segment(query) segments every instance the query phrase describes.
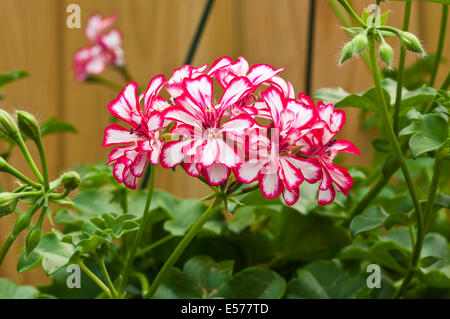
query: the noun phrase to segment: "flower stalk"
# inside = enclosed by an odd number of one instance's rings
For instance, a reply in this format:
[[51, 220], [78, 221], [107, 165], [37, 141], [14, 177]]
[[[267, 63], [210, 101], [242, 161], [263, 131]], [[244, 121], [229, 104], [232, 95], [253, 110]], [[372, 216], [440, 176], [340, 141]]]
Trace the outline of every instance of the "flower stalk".
[[119, 299], [123, 297], [126, 286], [128, 282], [129, 277], [132, 272], [132, 268], [133, 262], [137, 254], [138, 248], [143, 236], [144, 231], [147, 227], [150, 217], [150, 207], [154, 189], [155, 173], [155, 169], [154, 165], [150, 165], [150, 178], [149, 189], [145, 206], [140, 226], [137, 232], [129, 252], [125, 261], [125, 267], [122, 276], [122, 278], [119, 283], [117, 292]]
[[[384, 125], [385, 130], [391, 146], [402, 170], [406, 182], [413, 202], [418, 228], [418, 238], [416, 242], [407, 275], [403, 282], [398, 295], [399, 297], [406, 290], [409, 283], [417, 269], [423, 244], [424, 236], [423, 220], [422, 213], [418, 198], [416, 189], [409, 172], [408, 168], [398, 141], [392, 126], [384, 96], [378, 72], [373, 72], [373, 76], [378, 102], [380, 106], [380, 111]], [[378, 69], [376, 57], [375, 40], [374, 34], [371, 32], [369, 36], [370, 59], [373, 71]]]

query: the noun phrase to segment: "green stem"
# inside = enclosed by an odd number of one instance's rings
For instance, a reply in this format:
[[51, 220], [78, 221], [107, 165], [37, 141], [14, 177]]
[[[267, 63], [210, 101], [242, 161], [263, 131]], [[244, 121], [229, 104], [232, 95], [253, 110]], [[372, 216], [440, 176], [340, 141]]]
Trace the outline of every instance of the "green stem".
[[104, 259], [103, 257], [100, 257], [98, 261], [102, 274], [103, 277], [106, 282], [106, 283], [110, 290], [112, 299], [117, 297], [117, 292], [113, 283], [110, 277], [105, 264]]
[[150, 207], [153, 194], [155, 177], [155, 166], [150, 164], [150, 178], [149, 189], [145, 206], [143, 214], [141, 223], [125, 261], [125, 266], [122, 278], [118, 286], [118, 291], [119, 297], [123, 297], [126, 286], [128, 282], [128, 279], [132, 271], [133, 262], [136, 256], [137, 251], [145, 230], [147, 227], [150, 217]]
[[139, 272], [133, 272], [132, 275], [137, 278], [140, 282], [141, 285], [142, 295], [143, 296], [147, 294], [149, 290], [149, 284], [147, 278], [143, 273]]
[[365, 22], [360, 18], [346, 0], [337, 0], [358, 23], [361, 27], [366, 28], [367, 26]]
[[128, 71], [128, 69], [124, 66], [122, 67], [117, 67], [115, 68], [122, 76], [126, 83], [127, 82], [132, 82], [134, 81], [132, 77]]
[[112, 298], [111, 292], [109, 288], [88, 268], [86, 266], [81, 260], [79, 263], [80, 268], [99, 286], [109, 298]]
[[152, 297], [155, 293], [160, 285], [162, 281], [187, 247], [189, 244], [195, 237], [201, 229], [204, 224], [208, 221], [214, 212], [214, 207], [220, 203], [224, 199], [219, 195], [210, 205], [207, 209], [202, 215], [193, 225], [188, 232], [183, 238], [167, 260], [157, 275], [152, 284], [148, 292], [144, 297], [148, 299]]
[[86, 82], [91, 83], [97, 83], [103, 85], [112, 89], [116, 91], [122, 91], [123, 87], [123, 86], [119, 84], [105, 78], [98, 76], [90, 75], [86, 80]]
[[43, 173], [43, 177], [44, 187], [45, 191], [48, 191], [50, 187], [49, 184], [48, 166], [45, 151], [42, 142], [40, 135], [38, 139], [36, 139], [36, 143], [39, 153], [41, 162], [41, 166]]
[[[399, 116], [401, 104], [404, 75], [405, 66], [406, 48], [401, 45], [400, 52], [397, 81], [396, 94], [395, 104], [394, 111], [394, 119], [393, 121], [394, 131], [397, 136], [399, 127]], [[411, 11], [412, 1], [406, 1], [405, 6], [402, 31], [408, 31], [409, 27], [410, 17]]]
[[231, 194], [234, 196], [236, 196], [244, 194], [255, 190], [259, 188], [259, 183], [256, 184], [248, 187], [247, 187], [238, 192]]
[[431, 75], [428, 86], [433, 86], [435, 83], [436, 78], [439, 64], [441, 60], [444, 45], [446, 30], [448, 14], [448, 4], [443, 4], [442, 7], [442, 13], [441, 20], [439, 37], [437, 49], [434, 63]]
[[37, 167], [23, 140], [22, 136], [18, 133], [17, 143], [23, 154], [31, 169], [33, 173], [40, 183], [43, 183], [43, 179], [38, 168]]
[[174, 235], [167, 235], [161, 239], [142, 249], [138, 250], [136, 256], [140, 256], [148, 252], [161, 245], [175, 237]]
[[14, 176], [22, 181], [27, 184], [34, 187], [35, 188], [41, 188], [41, 185], [35, 182], [16, 169], [12, 166], [5, 162], [4, 164], [8, 166], [5, 166], [4, 171]]
[[441, 158], [436, 158], [435, 162], [433, 175], [429, 191], [426, 205], [424, 215], [424, 236], [428, 230], [433, 210], [434, 201], [435, 199], [439, 183], [439, 181], [443, 159]]
[[[418, 238], [413, 251], [413, 254], [406, 278], [413, 277], [417, 267], [423, 243], [423, 224], [422, 213], [418, 198], [416, 189], [411, 177], [401, 149], [395, 134], [393, 130], [383, 92], [380, 79], [377, 72], [373, 72], [373, 77], [375, 85], [378, 102], [380, 106], [380, 111], [383, 121], [386, 133], [392, 148], [401, 168], [411, 196], [414, 205], [418, 227]], [[376, 57], [375, 40], [373, 33], [371, 32], [369, 36], [370, 58], [373, 69], [378, 69]], [[401, 287], [402, 292], [407, 289], [410, 282], [405, 279]]]

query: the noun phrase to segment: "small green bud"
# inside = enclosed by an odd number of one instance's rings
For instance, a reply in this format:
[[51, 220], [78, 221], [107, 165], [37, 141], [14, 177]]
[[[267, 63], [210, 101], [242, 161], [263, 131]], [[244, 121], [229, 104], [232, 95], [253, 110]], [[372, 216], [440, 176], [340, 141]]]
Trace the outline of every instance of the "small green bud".
[[357, 54], [363, 51], [367, 48], [368, 44], [367, 32], [363, 31], [362, 32], [357, 35], [357, 36], [353, 38], [352, 42], [353, 52], [355, 54]]
[[19, 134], [19, 130], [15, 121], [13, 117], [7, 112], [3, 110], [0, 110], [0, 128], [5, 134], [14, 139], [16, 139]]
[[352, 42], [348, 42], [343, 48], [342, 50], [340, 64], [342, 64], [353, 56], [353, 53]]
[[0, 205], [3, 204], [8, 203], [15, 200], [17, 198], [17, 194], [8, 192], [2, 192], [4, 193], [0, 193]]
[[402, 37], [401, 38], [401, 43], [405, 48], [409, 50], [420, 54], [424, 54], [424, 51], [422, 47], [418, 38], [413, 34], [409, 32], [403, 32], [401, 33]]
[[380, 44], [378, 52], [380, 57], [385, 64], [389, 67], [391, 67], [391, 64], [393, 56], [393, 50], [390, 45], [385, 42], [384, 42]]
[[62, 183], [65, 189], [70, 191], [75, 189], [79, 186], [80, 182], [80, 177], [78, 173], [73, 171], [72, 171], [64, 174], [62, 178]]
[[15, 210], [17, 206], [18, 201], [17, 199], [12, 201], [4, 203], [0, 205], [0, 217], [2, 217], [11, 214]]
[[22, 215], [16, 220], [16, 221], [13, 228], [12, 233], [14, 237], [18, 235], [25, 229], [30, 225], [32, 218], [32, 214], [26, 213]]
[[27, 112], [23, 111], [19, 111], [15, 114], [17, 114], [17, 120], [19, 128], [22, 134], [35, 141], [40, 138], [40, 127], [38, 123], [33, 115]]
[[26, 240], [26, 251], [27, 255], [30, 254], [33, 249], [39, 244], [41, 237], [41, 230], [39, 226], [35, 226], [28, 234]]

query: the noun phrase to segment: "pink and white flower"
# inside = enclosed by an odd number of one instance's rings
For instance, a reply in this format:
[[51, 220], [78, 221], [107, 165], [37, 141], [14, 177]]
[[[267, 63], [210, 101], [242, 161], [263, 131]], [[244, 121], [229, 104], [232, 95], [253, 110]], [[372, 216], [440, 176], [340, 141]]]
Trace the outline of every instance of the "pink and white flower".
[[248, 79], [244, 77], [239, 77], [230, 82], [217, 105], [213, 103], [213, 79], [207, 75], [203, 74], [192, 79], [188, 78], [183, 80], [182, 87], [183, 93], [176, 97], [176, 105], [167, 109], [164, 114], [165, 118], [178, 124], [171, 130], [171, 134], [181, 136], [181, 140], [168, 142], [163, 149], [161, 159], [161, 164], [168, 169], [184, 161], [188, 173], [195, 176], [202, 172], [211, 185], [218, 185], [224, 182], [229, 177], [230, 169], [235, 167], [242, 162], [241, 156], [237, 153], [233, 143], [237, 138], [241, 137], [257, 123], [248, 115], [237, 116], [223, 122], [225, 111], [250, 90], [252, 86]]
[[93, 14], [88, 20], [85, 30], [85, 34], [92, 44], [76, 51], [74, 55], [73, 66], [77, 81], [84, 81], [89, 75], [102, 73], [107, 65], [111, 65], [117, 67], [121, 67], [125, 64], [124, 53], [122, 46], [122, 36], [119, 30], [115, 29], [111, 29], [108, 33], [104, 31], [113, 24], [117, 18], [116, 15], [103, 19], [100, 14]]
[[154, 165], [158, 164], [163, 143], [160, 134], [160, 129], [164, 127], [164, 118], [162, 114], [156, 107], [160, 102], [157, 94], [165, 83], [165, 77], [160, 75], [151, 80], [147, 90], [142, 96], [144, 107], [144, 111], [141, 110], [140, 104], [137, 95], [137, 85], [134, 81], [127, 85], [115, 100], [111, 102], [108, 106], [109, 111], [116, 117], [124, 121], [131, 126], [131, 129], [126, 129], [117, 124], [112, 124], [107, 127], [104, 134], [103, 146], [122, 145], [114, 148], [110, 154], [108, 164], [114, 164], [113, 172], [114, 176], [119, 182], [123, 182], [126, 186], [133, 189], [136, 188], [137, 178], [142, 176], [148, 161]]
[[321, 176], [320, 167], [315, 159], [303, 158], [297, 155], [295, 150], [296, 142], [306, 134], [310, 125], [316, 116], [314, 107], [304, 105], [299, 100], [285, 98], [280, 90], [274, 87], [270, 87], [260, 94], [269, 109], [273, 124], [272, 134], [270, 138], [256, 131], [250, 136], [249, 145], [249, 160], [238, 167], [235, 171], [236, 178], [243, 183], [251, 183], [258, 180], [264, 198], [277, 198], [282, 192], [284, 201], [289, 205], [293, 205], [299, 198], [299, 185], [305, 180], [311, 183], [317, 182]]
[[345, 113], [340, 110], [334, 110], [334, 106], [331, 104], [326, 105], [319, 101], [318, 106], [318, 111], [319, 123], [307, 135], [302, 138], [302, 152], [312, 158], [317, 159], [322, 171], [322, 177], [319, 183], [318, 198], [319, 205], [325, 205], [331, 203], [335, 197], [335, 186], [339, 192], [341, 192], [347, 195], [354, 181], [347, 170], [334, 164], [333, 160], [340, 151], [359, 154], [359, 150], [350, 142], [345, 140], [333, 140], [334, 136], [340, 131], [345, 122]]

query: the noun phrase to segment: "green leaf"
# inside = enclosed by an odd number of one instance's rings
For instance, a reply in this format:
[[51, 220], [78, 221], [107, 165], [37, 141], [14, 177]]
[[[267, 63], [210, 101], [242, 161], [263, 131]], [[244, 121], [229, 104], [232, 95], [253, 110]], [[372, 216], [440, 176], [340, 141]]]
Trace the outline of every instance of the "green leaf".
[[335, 225], [330, 218], [319, 216], [315, 214], [302, 215], [292, 208], [284, 207], [281, 213], [274, 216], [274, 238], [276, 246], [276, 251], [279, 255], [293, 260], [306, 261], [310, 261], [321, 258], [325, 259], [333, 257], [340, 249], [349, 243], [349, 237], [346, 230], [341, 226]]
[[[375, 88], [373, 87], [359, 94], [351, 94], [347, 92], [341, 88], [326, 88], [320, 89], [313, 94], [313, 99], [322, 101], [325, 103], [331, 103], [335, 105], [335, 107], [352, 107], [359, 108], [365, 110], [369, 110], [374, 112], [378, 112], [379, 107]], [[382, 83], [384, 91], [384, 96], [389, 106], [391, 103], [392, 87], [391, 89], [390, 83], [383, 80]]]
[[286, 288], [286, 284], [283, 278], [278, 274], [272, 270], [260, 268], [252, 267], [243, 270], [235, 275], [231, 282], [231, 298], [246, 299], [269, 299], [280, 298], [284, 295]]
[[34, 287], [26, 285], [27, 286], [20, 286], [16, 284], [16, 283], [9, 279], [4, 278], [0, 278], [0, 299], [34, 299], [38, 298], [40, 294], [39, 290]]
[[448, 123], [444, 118], [437, 114], [427, 114], [422, 116], [419, 120], [415, 121], [408, 126], [402, 129], [399, 134], [401, 136], [413, 134], [409, 141], [409, 146], [412, 154], [415, 158], [424, 153], [438, 149], [443, 145], [448, 136]]
[[227, 261], [215, 262], [210, 256], [195, 256], [187, 261], [184, 266], [182, 271], [174, 267], [154, 295], [157, 298], [173, 298], [177, 299], [182, 298], [199, 298], [203, 299], [210, 298], [280, 298], [284, 293], [286, 285], [282, 277], [270, 270], [266, 269], [248, 268], [232, 277], [233, 265], [233, 261]]
[[20, 79], [29, 75], [29, 73], [25, 71], [21, 70], [16, 70], [6, 73], [0, 73], [0, 88], [13, 81]]
[[17, 267], [19, 272], [24, 272], [40, 266], [42, 266], [47, 275], [51, 275], [63, 267], [67, 265], [74, 252], [72, 245], [61, 242], [61, 235], [55, 229], [52, 233], [48, 233], [42, 236], [39, 244], [28, 256], [22, 248], [22, 253], [19, 258]]
[[68, 123], [58, 119], [55, 117], [51, 117], [51, 118], [42, 123], [40, 126], [41, 135], [44, 136], [56, 133], [65, 133], [63, 132], [77, 133], [77, 132], [76, 128], [72, 125]]
[[297, 276], [289, 282], [285, 297], [291, 299], [326, 299], [330, 298], [334, 299], [374, 297], [387, 298], [392, 297], [395, 291], [390, 281], [386, 280], [387, 276], [382, 273], [381, 289], [374, 288], [369, 290], [366, 283], [367, 277], [371, 274], [363, 272], [359, 264], [343, 264], [339, 259], [334, 259], [330, 261], [316, 261], [305, 266], [297, 271]]
[[388, 250], [388, 252], [395, 260], [400, 266], [406, 269], [407, 267], [408, 269], [409, 261], [411, 258], [411, 256], [403, 251], [398, 249], [392, 249]]
[[369, 209], [365, 214], [354, 217], [350, 224], [350, 231], [353, 238], [357, 236], [358, 234], [379, 228], [383, 226], [385, 221], [389, 215], [385, 212], [383, 208], [379, 206], [374, 206]]

